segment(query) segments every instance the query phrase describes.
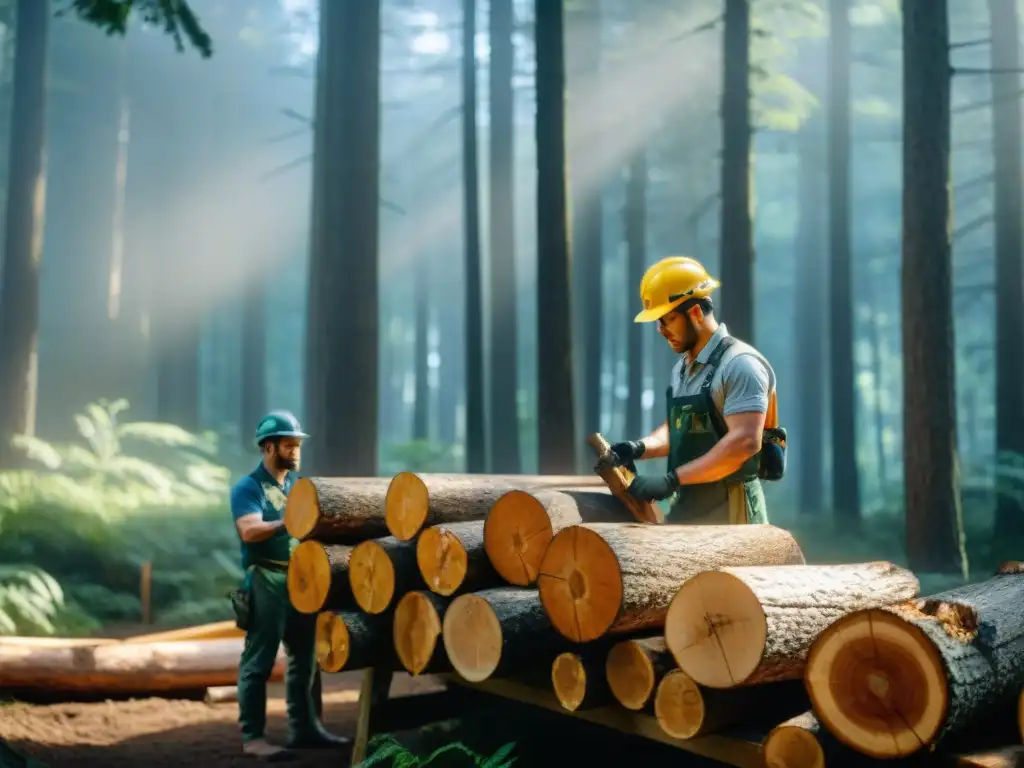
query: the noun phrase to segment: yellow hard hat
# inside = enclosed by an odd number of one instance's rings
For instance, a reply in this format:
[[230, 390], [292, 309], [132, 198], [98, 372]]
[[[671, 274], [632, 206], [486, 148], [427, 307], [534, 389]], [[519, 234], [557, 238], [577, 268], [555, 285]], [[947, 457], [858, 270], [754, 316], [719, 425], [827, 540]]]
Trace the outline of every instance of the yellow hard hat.
[[693, 258], [676, 256], [664, 258], [649, 268], [641, 281], [640, 294], [644, 309], [633, 320], [638, 323], [651, 322], [658, 320], [687, 300], [705, 298], [721, 285], [719, 281], [709, 276], [705, 268]]

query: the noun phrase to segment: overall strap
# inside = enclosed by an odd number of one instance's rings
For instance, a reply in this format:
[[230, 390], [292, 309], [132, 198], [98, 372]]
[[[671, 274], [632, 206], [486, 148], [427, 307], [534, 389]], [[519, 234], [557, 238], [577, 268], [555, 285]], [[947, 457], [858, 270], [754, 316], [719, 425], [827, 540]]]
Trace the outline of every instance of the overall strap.
[[707, 372], [700, 389], [701, 394], [705, 396], [708, 408], [708, 416], [712, 419], [719, 434], [723, 435], [728, 431], [728, 427], [715, 404], [711, 395], [711, 384], [718, 366], [723, 356], [734, 343], [736, 339], [728, 336], [720, 340], [716, 348], [711, 354], [705, 367]]

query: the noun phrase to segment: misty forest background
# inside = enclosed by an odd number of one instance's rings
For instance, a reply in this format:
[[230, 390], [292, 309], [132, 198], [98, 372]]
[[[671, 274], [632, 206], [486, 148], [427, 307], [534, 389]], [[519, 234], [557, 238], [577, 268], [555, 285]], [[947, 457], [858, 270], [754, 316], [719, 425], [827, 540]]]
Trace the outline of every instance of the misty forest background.
[[[1018, 0], [955, 0], [895, 0], [536, 0], [229, 0], [197, 0], [168, 26], [157, 3], [135, 2], [150, 18], [118, 16], [109, 0], [0, 2], [0, 127], [10, 151], [1, 156], [5, 218], [0, 324], [0, 633], [80, 634], [143, 621], [174, 625], [229, 617], [225, 593], [241, 577], [226, 489], [256, 462], [251, 430], [268, 407], [292, 409], [313, 434], [304, 471], [332, 475], [387, 475], [397, 471], [590, 472], [587, 432], [633, 440], [661, 422], [672, 355], [653, 327], [632, 324], [642, 271], [664, 255], [693, 254], [724, 282], [717, 312], [734, 334], [754, 342], [773, 362], [790, 450], [788, 476], [768, 488], [771, 522], [794, 529], [811, 560], [908, 562], [936, 585], [983, 578], [1024, 548], [1024, 234], [1021, 227], [1021, 54]], [[152, 605], [140, 600], [140, 572], [152, 564]]]

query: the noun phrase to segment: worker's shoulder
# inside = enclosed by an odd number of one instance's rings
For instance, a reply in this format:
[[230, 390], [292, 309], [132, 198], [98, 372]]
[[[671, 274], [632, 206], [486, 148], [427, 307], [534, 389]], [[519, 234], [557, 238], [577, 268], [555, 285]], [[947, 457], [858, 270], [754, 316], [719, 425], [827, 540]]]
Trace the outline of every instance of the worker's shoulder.
[[230, 493], [232, 500], [250, 498], [257, 498], [262, 495], [263, 491], [260, 482], [255, 478], [253, 472], [242, 476], [232, 487]]
[[750, 375], [760, 377], [766, 373], [770, 379], [774, 381], [774, 371], [768, 359], [752, 345], [734, 337], [730, 337], [731, 341], [728, 349], [723, 355], [719, 367], [720, 377], [726, 377]]

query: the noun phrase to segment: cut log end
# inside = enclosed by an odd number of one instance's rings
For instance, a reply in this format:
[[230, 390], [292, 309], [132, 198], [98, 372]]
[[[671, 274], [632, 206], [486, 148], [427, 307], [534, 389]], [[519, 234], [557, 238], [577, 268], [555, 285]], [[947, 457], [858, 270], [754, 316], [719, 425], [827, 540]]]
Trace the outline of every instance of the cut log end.
[[393, 639], [396, 652], [403, 667], [412, 675], [418, 675], [424, 672], [432, 660], [441, 636], [442, 628], [441, 618], [428, 597], [420, 592], [410, 592], [403, 596], [396, 606], [393, 623]]
[[341, 617], [332, 612], [319, 613], [316, 620], [315, 641], [316, 655], [319, 666], [324, 672], [333, 673], [340, 672], [348, 662], [350, 643], [348, 629]]
[[551, 676], [553, 689], [556, 696], [563, 708], [569, 711], [576, 711], [584, 701], [587, 691], [587, 675], [583, 660], [576, 653], [566, 652], [559, 655], [552, 664]]
[[395, 593], [396, 577], [394, 566], [384, 548], [374, 540], [361, 543], [353, 548], [349, 564], [349, 574], [352, 593], [358, 605], [364, 612], [375, 615], [384, 612], [390, 605]]
[[499, 620], [490, 604], [485, 599], [473, 594], [466, 594], [455, 599], [448, 607], [443, 622], [443, 636], [445, 649], [453, 668], [468, 682], [482, 682], [492, 675], [500, 663], [503, 645], [502, 630]]
[[698, 735], [704, 724], [706, 712], [703, 696], [697, 684], [687, 675], [680, 670], [671, 670], [658, 686], [654, 704], [655, 716], [663, 731], [674, 738], [689, 739]]
[[538, 588], [543, 605], [552, 624], [560, 634], [576, 642], [588, 642], [602, 637], [615, 621], [622, 603], [623, 586], [619, 563], [613, 551], [600, 535], [588, 529], [575, 526], [564, 529], [553, 538], [543, 558], [538, 579]]
[[316, 613], [322, 609], [330, 589], [332, 576], [330, 562], [323, 545], [316, 541], [302, 541], [296, 546], [290, 557], [287, 578], [287, 587], [290, 600], [295, 609], [301, 613], [310, 614]]
[[419, 476], [411, 472], [400, 472], [394, 476], [388, 487], [385, 499], [385, 522], [390, 533], [401, 541], [411, 540], [418, 534], [426, 522], [429, 508], [429, 494], [427, 486]]
[[1017, 718], [1019, 734], [1020, 734], [1021, 742], [1024, 743], [1024, 690], [1022, 690], [1018, 697]]
[[932, 742], [944, 724], [949, 695], [941, 656], [921, 629], [886, 610], [872, 609], [855, 612], [834, 623], [819, 638], [810, 651], [805, 672], [805, 683], [816, 714], [829, 731], [852, 748], [871, 757], [886, 759], [909, 756]]
[[826, 763], [824, 751], [815, 732], [803, 727], [793, 721], [788, 721], [771, 730], [763, 742], [763, 754], [766, 768], [825, 768]]
[[553, 537], [551, 520], [540, 502], [532, 494], [519, 490], [513, 490], [501, 496], [489, 510], [484, 529], [484, 545], [487, 556], [495, 570], [508, 583], [519, 586], [529, 586], [536, 581], [543, 556]]
[[610, 690], [617, 701], [626, 709], [638, 711], [645, 707], [654, 692], [657, 680], [653, 662], [634, 640], [626, 640], [613, 646], [606, 659], [606, 676]]
[[762, 659], [767, 638], [767, 619], [760, 601], [751, 588], [739, 578], [723, 571], [705, 571], [686, 581], [673, 598], [666, 617], [665, 635], [676, 663], [701, 685], [713, 688], [728, 688], [742, 683], [754, 673]]
[[315, 484], [308, 478], [301, 478], [296, 481], [288, 495], [287, 502], [284, 514], [285, 527], [289, 535], [296, 539], [303, 540], [312, 533], [320, 519], [321, 513], [318, 493]]
[[468, 570], [468, 555], [459, 537], [442, 525], [426, 528], [420, 535], [416, 543], [416, 554], [417, 564], [425, 583], [431, 591], [443, 596], [450, 596], [464, 583]]

